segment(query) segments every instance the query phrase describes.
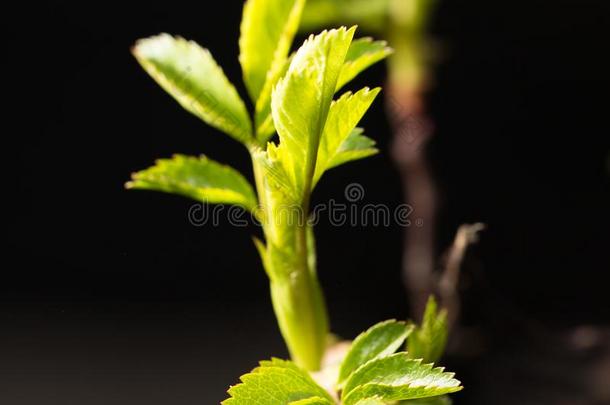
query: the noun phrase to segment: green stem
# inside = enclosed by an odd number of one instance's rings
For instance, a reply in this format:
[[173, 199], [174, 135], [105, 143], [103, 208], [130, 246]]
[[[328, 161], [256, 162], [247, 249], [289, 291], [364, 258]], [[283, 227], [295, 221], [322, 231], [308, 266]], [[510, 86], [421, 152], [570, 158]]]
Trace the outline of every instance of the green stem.
[[[322, 292], [315, 273], [305, 266], [293, 270], [288, 279], [271, 282], [271, 294], [274, 308], [282, 334], [286, 342], [292, 358], [299, 366], [311, 371], [318, 371], [325, 348], [325, 342], [328, 330], [328, 322]], [[307, 253], [299, 253], [300, 259]]]
[[257, 161], [253, 158], [253, 168], [256, 185], [262, 210], [262, 221], [267, 245], [262, 255], [263, 263], [270, 280], [270, 287], [273, 306], [281, 333], [286, 343], [292, 359], [300, 366], [310, 371], [319, 370], [329, 329], [327, 312], [322, 292], [315, 269], [315, 246], [312, 229], [307, 223], [306, 200], [298, 206], [283, 212], [285, 216], [280, 218], [277, 210], [289, 207], [272, 207], [274, 198], [268, 198], [269, 186]]

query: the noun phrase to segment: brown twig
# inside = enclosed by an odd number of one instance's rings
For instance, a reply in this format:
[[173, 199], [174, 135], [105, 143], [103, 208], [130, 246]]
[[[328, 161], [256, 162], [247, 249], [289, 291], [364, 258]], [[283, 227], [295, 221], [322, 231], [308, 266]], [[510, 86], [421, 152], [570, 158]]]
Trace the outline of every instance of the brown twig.
[[448, 311], [449, 328], [451, 329], [459, 316], [461, 306], [458, 293], [458, 285], [461, 266], [468, 246], [478, 241], [478, 233], [485, 229], [485, 225], [481, 223], [464, 224], [459, 227], [454, 240], [452, 244], [446, 253], [444, 266], [438, 280], [438, 287], [437, 289], [441, 305]]
[[433, 291], [433, 283], [432, 276], [435, 264], [434, 240], [435, 236], [436, 188], [425, 157], [425, 147], [432, 134], [431, 124], [422, 112], [420, 91], [408, 91], [406, 87], [390, 83], [387, 99], [388, 111], [393, 131], [392, 154], [400, 176], [405, 200], [413, 209], [413, 214], [417, 219], [417, 224], [406, 228], [404, 238], [402, 271], [404, 283], [409, 295], [412, 317], [418, 320], [423, 313], [428, 297]]

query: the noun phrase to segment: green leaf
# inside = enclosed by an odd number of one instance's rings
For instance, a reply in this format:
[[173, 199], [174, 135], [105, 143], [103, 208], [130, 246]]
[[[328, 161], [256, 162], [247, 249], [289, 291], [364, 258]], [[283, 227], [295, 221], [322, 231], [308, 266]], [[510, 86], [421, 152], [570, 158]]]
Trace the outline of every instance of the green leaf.
[[324, 172], [328, 169], [331, 163], [337, 155], [343, 144], [348, 138], [372, 103], [375, 98], [381, 89], [377, 88], [372, 90], [365, 88], [354, 94], [348, 92], [344, 94], [337, 100], [332, 102], [328, 116], [320, 142], [318, 152], [313, 184], [315, 185]]
[[181, 104], [184, 108], [215, 128], [225, 132], [242, 143], [248, 144], [253, 140], [250, 120], [245, 106], [234, 87], [229, 81], [208, 50], [201, 47], [193, 41], [188, 41], [180, 37], [174, 37], [168, 34], [161, 34], [157, 36], [139, 40], [132, 49], [133, 54], [142, 66], [156, 82]]
[[443, 368], [433, 368], [433, 364], [421, 364], [421, 360], [412, 359], [408, 357], [406, 353], [403, 352], [370, 361], [356, 370], [347, 381], [342, 393], [342, 398], [344, 405], [352, 405], [365, 398], [376, 397], [388, 401], [395, 401], [430, 397], [452, 393], [461, 390], [460, 382], [453, 378], [454, 374], [445, 372]]
[[447, 314], [446, 310], [438, 311], [436, 301], [433, 296], [430, 296], [425, 309], [423, 320], [421, 326], [416, 327], [413, 333], [409, 336], [407, 344], [408, 352], [410, 358], [421, 359], [426, 362], [437, 362], [444, 352], [447, 341], [448, 335]]
[[241, 27], [240, 46], [240, 58], [245, 82], [252, 100], [255, 105], [255, 132], [259, 143], [265, 143], [275, 131], [271, 114], [271, 99], [272, 91], [278, 81], [286, 72], [290, 64], [289, 51], [300, 21], [301, 16], [306, 0], [249, 0], [245, 4]]
[[[250, 373], [240, 377], [242, 383], [231, 387], [228, 391], [231, 397], [221, 403], [225, 405], [284, 405], [296, 403], [300, 405], [333, 404], [332, 399], [326, 391], [315, 383], [311, 377], [304, 371], [297, 367], [294, 363], [276, 359], [264, 362]], [[311, 402], [299, 402], [307, 399]]]
[[141, 189], [161, 191], [189, 197], [200, 202], [217, 203], [225, 203], [238, 205], [248, 210], [256, 210], [257, 202], [256, 197], [250, 183], [238, 172], [232, 168], [209, 159], [205, 156], [195, 157], [180, 155], [175, 155], [170, 159], [157, 159], [155, 166], [132, 174], [132, 180], [125, 185], [130, 189]]
[[309, 195], [315, 167], [318, 147], [344, 60], [354, 33], [355, 27], [348, 30], [343, 27], [335, 30], [325, 31], [316, 36], [311, 36], [296, 53], [285, 76], [279, 81], [273, 92], [272, 99], [272, 111], [274, 123], [280, 138], [280, 143], [277, 149], [278, 160], [282, 163], [295, 191], [304, 199]]
[[275, 130], [271, 114], [271, 100], [272, 90], [279, 80], [286, 72], [289, 66], [290, 59], [288, 54], [300, 21], [301, 14], [305, 4], [305, 0], [249, 0], [245, 4], [241, 27], [240, 46], [240, 58], [245, 82], [252, 100], [255, 105], [255, 133], [260, 144], [266, 142]]
[[378, 153], [378, 150], [375, 146], [375, 141], [362, 134], [363, 130], [360, 128], [355, 128], [341, 145], [334, 157], [330, 161], [327, 170], [348, 162], [364, 158]]
[[338, 380], [338, 386], [342, 387], [350, 376], [357, 368], [371, 360], [389, 355], [395, 352], [403, 343], [413, 328], [404, 322], [393, 320], [389, 320], [377, 324], [361, 334], [355, 339], [341, 365]]
[[349, 82], [365, 69], [389, 56], [394, 51], [388, 47], [386, 41], [374, 41], [369, 37], [364, 37], [353, 41], [348, 51], [337, 85], [337, 89], [339, 89]]
[[271, 108], [271, 102], [272, 90], [279, 79], [285, 75], [290, 65], [292, 57], [285, 60], [282, 66], [274, 77], [267, 82], [255, 106], [255, 115], [256, 135], [259, 142], [266, 142], [275, 131]]
[[[392, 53], [392, 49], [386, 46], [386, 41], [381, 41], [373, 42], [371, 38], [366, 37], [354, 40], [351, 44], [342, 67], [338, 81], [336, 90], [338, 90], [371, 65], [383, 59], [387, 56]], [[266, 141], [270, 135], [274, 132], [274, 128], [272, 119], [270, 106], [268, 100], [261, 102], [265, 97], [260, 97], [256, 111], [257, 135], [260, 141]], [[282, 68], [281, 77], [287, 72], [288, 63]]]
[[239, 60], [242, 67], [244, 81], [251, 97], [254, 102], [258, 100], [264, 88], [268, 87], [269, 96], [273, 86], [279, 77], [277, 75], [288, 55], [294, 36], [297, 31], [305, 1], [301, 0], [248, 0], [244, 6], [241, 27], [241, 33], [239, 41], [240, 53]]

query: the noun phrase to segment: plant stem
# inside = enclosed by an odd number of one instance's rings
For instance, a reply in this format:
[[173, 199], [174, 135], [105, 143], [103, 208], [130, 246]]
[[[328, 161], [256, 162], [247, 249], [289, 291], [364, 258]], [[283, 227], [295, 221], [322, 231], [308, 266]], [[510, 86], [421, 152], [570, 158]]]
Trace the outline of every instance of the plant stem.
[[256, 159], [253, 159], [253, 168], [256, 186], [262, 210], [262, 220], [266, 243], [265, 251], [261, 253], [264, 266], [270, 280], [270, 287], [273, 306], [281, 333], [286, 343], [292, 359], [300, 366], [310, 371], [317, 371], [320, 367], [321, 360], [325, 350], [327, 336], [329, 329], [327, 312], [321, 288], [317, 276], [315, 262], [315, 245], [312, 228], [307, 222], [307, 198], [297, 207], [273, 206], [275, 199], [268, 198], [267, 194], [272, 186], [268, 184]]

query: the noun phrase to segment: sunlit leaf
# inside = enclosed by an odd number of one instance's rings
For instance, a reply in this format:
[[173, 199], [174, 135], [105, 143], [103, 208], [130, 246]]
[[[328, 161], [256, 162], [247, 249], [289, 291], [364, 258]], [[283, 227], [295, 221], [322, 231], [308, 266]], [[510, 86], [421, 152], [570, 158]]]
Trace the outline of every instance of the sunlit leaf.
[[340, 152], [341, 148], [350, 135], [381, 89], [377, 88], [372, 90], [365, 88], [355, 93], [348, 92], [332, 103], [320, 141], [313, 184], [315, 185], [324, 172], [330, 167], [332, 162]]
[[379, 152], [375, 146], [376, 145], [375, 141], [362, 134], [363, 130], [360, 128], [355, 128], [343, 142], [332, 159], [330, 161], [327, 169], [333, 168], [348, 162], [371, 156]]
[[355, 39], [349, 48], [337, 85], [338, 90], [354, 78], [360, 73], [369, 67], [387, 57], [394, 51], [390, 48], [385, 41], [374, 41], [369, 37]]
[[261, 362], [261, 366], [255, 369], [250, 373], [242, 376], [240, 384], [231, 387], [228, 391], [230, 398], [222, 402], [223, 405], [286, 405], [294, 403], [301, 405], [321, 405], [332, 404], [333, 400], [325, 390], [316, 384], [310, 376], [291, 362], [274, 360], [266, 362]]
[[278, 78], [278, 74], [288, 55], [295, 34], [298, 27], [305, 0], [247, 0], [244, 6], [239, 44], [240, 48], [240, 54], [239, 58], [242, 68], [245, 83], [252, 100], [256, 103], [265, 87], [269, 98], [273, 86]]
[[208, 50], [201, 47], [194, 42], [166, 34], [161, 34], [157, 36], [139, 40], [133, 48], [132, 52], [142, 66], [154, 80], [180, 103], [184, 108], [215, 128], [225, 132], [246, 145], [252, 141], [252, 133], [250, 120], [244, 104], [234, 87], [229, 81]]
[[185, 196], [200, 202], [233, 204], [241, 206], [248, 210], [255, 210], [257, 205], [256, 197], [250, 183], [238, 172], [232, 168], [209, 159], [205, 156], [195, 157], [180, 155], [176, 155], [170, 159], [159, 159], [153, 167], [132, 174], [132, 180], [126, 184], [126, 188], [152, 190]]
[[387, 401], [395, 401], [430, 397], [452, 393], [461, 390], [460, 382], [453, 378], [453, 373], [444, 372], [444, 368], [433, 368], [433, 364], [422, 364], [420, 360], [411, 359], [403, 352], [370, 361], [356, 370], [347, 381], [342, 392], [342, 400], [344, 405], [352, 405], [365, 398], [377, 398]]
[[447, 314], [446, 310], [438, 310], [436, 301], [432, 295], [428, 300], [421, 325], [417, 327], [409, 337], [407, 343], [407, 350], [410, 357], [416, 359], [422, 359], [426, 362], [437, 362], [444, 352], [447, 341], [448, 335]]
[[338, 380], [338, 386], [342, 387], [351, 374], [362, 365], [371, 360], [393, 354], [403, 343], [413, 329], [404, 322], [393, 320], [389, 320], [377, 324], [362, 333], [355, 339], [341, 365]]
[[344, 28], [326, 31], [316, 36], [311, 36], [296, 53], [285, 76], [278, 83], [272, 95], [272, 110], [274, 123], [280, 138], [280, 143], [277, 149], [277, 156], [297, 193], [304, 196], [309, 194], [314, 172], [318, 148], [342, 66], [356, 27], [348, 30]]
[[[382, 60], [392, 53], [392, 49], [388, 47], [384, 41], [374, 41], [370, 38], [366, 37], [353, 40], [347, 53], [337, 84], [337, 91], [364, 70], [374, 64]], [[266, 98], [260, 97], [256, 110], [257, 136], [262, 140], [267, 140], [274, 130], [269, 101], [261, 102]], [[288, 67], [288, 59], [281, 72], [281, 76], [284, 75]]]

